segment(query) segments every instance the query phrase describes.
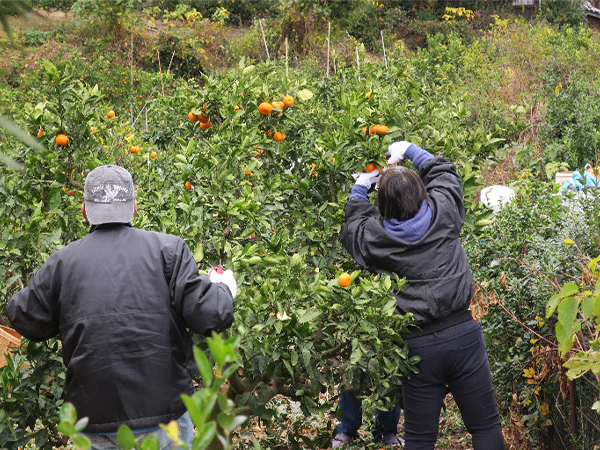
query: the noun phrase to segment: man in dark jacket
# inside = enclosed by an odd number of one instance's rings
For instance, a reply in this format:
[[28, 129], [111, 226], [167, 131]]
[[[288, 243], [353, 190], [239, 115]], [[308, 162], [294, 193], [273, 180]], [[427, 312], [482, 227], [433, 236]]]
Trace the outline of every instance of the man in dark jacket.
[[[472, 317], [468, 308], [473, 294], [473, 278], [459, 236], [464, 220], [464, 211], [462, 183], [453, 164], [439, 156], [435, 156], [411, 143], [403, 141], [391, 144], [388, 153], [388, 164], [396, 163], [407, 157], [420, 174], [404, 167], [390, 166], [379, 179], [378, 173], [361, 174], [353, 187], [346, 209], [346, 223], [341, 235], [342, 243], [361, 267], [376, 273], [394, 273], [407, 280], [404, 289], [396, 294], [398, 313], [413, 313], [418, 327], [406, 336], [411, 356], [420, 356], [419, 373], [402, 382], [404, 408], [406, 449], [433, 449], [438, 435], [439, 417], [444, 397], [449, 389], [452, 393], [468, 430], [473, 436], [474, 449], [499, 450], [504, 448], [501, 426], [481, 327]], [[378, 207], [371, 205], [367, 195], [369, 188], [379, 180]]]
[[[65, 400], [74, 404], [79, 416], [90, 418], [86, 431], [94, 449], [116, 448], [116, 430], [124, 423], [140, 436], [155, 432], [164, 433], [157, 424], [178, 420], [182, 439], [190, 445], [193, 434], [192, 422], [180, 396], [193, 394], [193, 377], [196, 371], [188, 328], [203, 335], [228, 328], [232, 323], [233, 301], [237, 288], [232, 272], [211, 271], [210, 277], [199, 275], [197, 266], [186, 243], [180, 237], [133, 228], [130, 223], [137, 210], [132, 178], [128, 171], [120, 167], [108, 165], [96, 168], [87, 175], [84, 191], [83, 216], [92, 224], [90, 234], [51, 255], [43, 266], [32, 275], [28, 286], [11, 298], [6, 307], [8, 318], [15, 329], [31, 341], [43, 341], [59, 335], [63, 348], [63, 359], [66, 369]], [[160, 441], [168, 441], [165, 435]]]

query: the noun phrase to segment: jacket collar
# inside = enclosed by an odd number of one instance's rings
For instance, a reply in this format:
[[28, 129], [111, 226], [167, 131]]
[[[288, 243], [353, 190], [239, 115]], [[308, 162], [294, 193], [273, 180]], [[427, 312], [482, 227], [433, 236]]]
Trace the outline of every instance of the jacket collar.
[[91, 225], [89, 233], [90, 232], [91, 233], [97, 230], [107, 229], [114, 228], [122, 226], [132, 227], [132, 223], [104, 223], [106, 224], [95, 225]]

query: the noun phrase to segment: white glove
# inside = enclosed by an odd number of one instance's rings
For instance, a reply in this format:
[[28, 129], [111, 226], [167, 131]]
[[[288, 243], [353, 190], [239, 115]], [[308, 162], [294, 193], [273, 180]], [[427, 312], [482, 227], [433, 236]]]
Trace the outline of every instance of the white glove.
[[399, 162], [403, 160], [405, 153], [408, 148], [412, 143], [405, 141], [400, 141], [392, 143], [388, 146], [388, 150], [385, 154], [388, 164], [394, 164]]
[[224, 270], [218, 267], [216, 267], [209, 270], [208, 275], [209, 278], [212, 283], [222, 283], [226, 285], [229, 289], [234, 299], [237, 294], [237, 283], [231, 270]]
[[354, 174], [351, 175], [355, 178], [355, 184], [357, 184], [366, 187], [368, 190], [374, 184], [378, 182], [380, 177], [380, 174], [378, 170], [375, 170], [371, 172], [366, 172]]

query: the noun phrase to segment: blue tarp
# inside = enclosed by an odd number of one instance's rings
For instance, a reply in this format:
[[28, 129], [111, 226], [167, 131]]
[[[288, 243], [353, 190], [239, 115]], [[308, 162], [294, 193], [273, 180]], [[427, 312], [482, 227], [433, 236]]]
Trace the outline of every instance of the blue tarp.
[[563, 183], [561, 190], [561, 194], [565, 192], [570, 188], [574, 188], [580, 192], [584, 187], [588, 187], [592, 186], [596, 187], [600, 186], [600, 182], [592, 175], [586, 172], [582, 175], [579, 171], [574, 171], [570, 179]]

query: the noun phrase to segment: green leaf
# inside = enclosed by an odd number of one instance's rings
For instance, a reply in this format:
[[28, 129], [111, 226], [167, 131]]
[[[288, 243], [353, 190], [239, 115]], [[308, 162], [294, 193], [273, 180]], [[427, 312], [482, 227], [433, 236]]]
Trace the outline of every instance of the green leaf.
[[566, 354], [571, 347], [574, 333], [578, 327], [575, 325], [579, 304], [579, 299], [572, 297], [570, 297], [563, 300], [558, 307], [558, 322], [556, 326], [556, 333], [559, 344], [559, 349], [562, 356]]
[[559, 293], [552, 295], [546, 307], [546, 318], [549, 318], [554, 312], [561, 299], [578, 293], [579, 289], [576, 283], [571, 282], [564, 285]]
[[79, 432], [83, 431], [87, 426], [89, 422], [89, 418], [88, 417], [84, 417], [76, 422], [75, 425], [75, 429]]
[[77, 431], [72, 423], [65, 421], [63, 421], [58, 425], [57, 430], [61, 433], [69, 437], [71, 437], [77, 434]]
[[48, 201], [49, 207], [51, 211], [56, 211], [59, 207], [61, 203], [61, 190], [62, 189], [58, 188], [50, 192], [48, 196]]
[[151, 435], [143, 441], [139, 447], [142, 450], [159, 450], [160, 446], [160, 442], [159, 439], [157, 435]]
[[135, 437], [132, 431], [126, 425], [121, 425], [117, 432], [117, 444], [121, 450], [129, 450], [135, 448]]
[[306, 89], [301, 89], [297, 94], [297, 98], [302, 101], [306, 101], [311, 99], [314, 95], [310, 90]]
[[211, 386], [213, 379], [213, 369], [207, 356], [198, 348], [194, 346], [193, 350], [196, 363], [201, 376], [204, 383], [205, 387]]
[[194, 252], [193, 256], [194, 262], [198, 263], [202, 261], [204, 257], [204, 251], [203, 247], [202, 242], [199, 241]]
[[77, 419], [77, 414], [74, 406], [70, 403], [64, 403], [60, 408], [59, 413], [59, 417], [62, 423], [65, 421], [74, 424]]
[[83, 435], [77, 435], [73, 440], [73, 445], [76, 450], [87, 450], [90, 448], [91, 444], [90, 440], [85, 436]]
[[201, 428], [197, 429], [192, 445], [194, 450], [203, 450], [207, 448], [217, 434], [217, 424], [214, 422], [209, 422]]

